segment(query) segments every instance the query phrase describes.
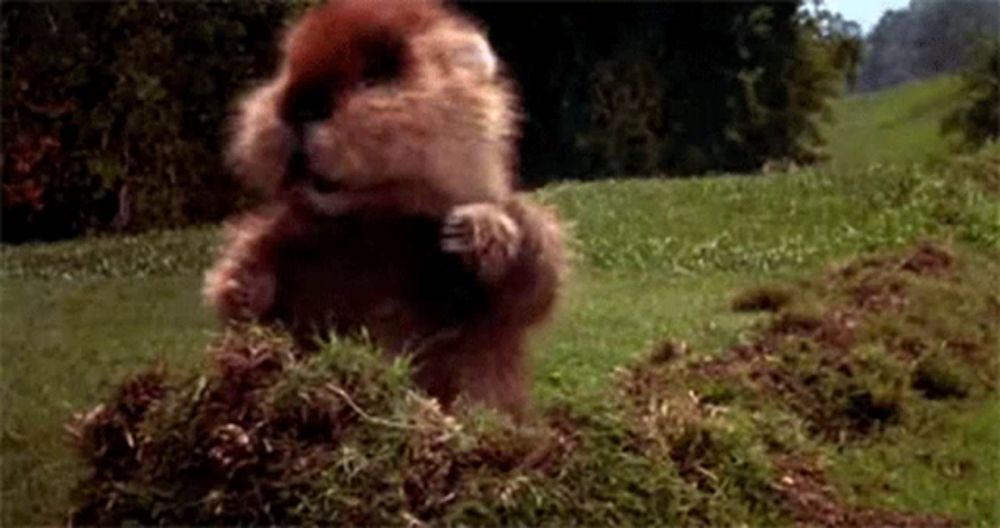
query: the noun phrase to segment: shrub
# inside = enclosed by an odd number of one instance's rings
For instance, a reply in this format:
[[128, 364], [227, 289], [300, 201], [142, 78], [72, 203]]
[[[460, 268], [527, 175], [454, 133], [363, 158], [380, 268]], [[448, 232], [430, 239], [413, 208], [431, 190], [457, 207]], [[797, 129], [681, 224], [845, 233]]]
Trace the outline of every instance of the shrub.
[[963, 86], [961, 91], [962, 103], [942, 122], [942, 132], [947, 133], [958, 133], [966, 146], [977, 147], [1000, 137], [1000, 40], [994, 39], [983, 42], [971, 65], [963, 74]]

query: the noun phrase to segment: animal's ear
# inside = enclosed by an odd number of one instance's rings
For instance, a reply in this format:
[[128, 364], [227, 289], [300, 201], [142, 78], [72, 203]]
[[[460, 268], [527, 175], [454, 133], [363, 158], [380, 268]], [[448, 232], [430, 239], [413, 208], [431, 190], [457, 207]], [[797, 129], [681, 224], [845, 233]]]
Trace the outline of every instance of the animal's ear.
[[468, 72], [483, 78], [491, 78], [495, 75], [497, 68], [497, 59], [491, 47], [484, 37], [477, 34], [466, 38], [458, 39], [451, 45], [449, 55], [451, 66], [458, 70]]

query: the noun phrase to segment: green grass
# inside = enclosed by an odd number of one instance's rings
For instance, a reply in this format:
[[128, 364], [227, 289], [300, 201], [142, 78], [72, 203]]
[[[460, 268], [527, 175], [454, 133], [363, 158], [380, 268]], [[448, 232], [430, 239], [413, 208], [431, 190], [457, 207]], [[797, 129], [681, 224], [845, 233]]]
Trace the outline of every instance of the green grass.
[[211, 327], [195, 296], [199, 284], [196, 277], [159, 277], [137, 279], [42, 280], [38, 279], [6, 280], [2, 283], [2, 318], [0, 324], [2, 351], [2, 451], [3, 494], [1, 500], [4, 526], [55, 522], [66, 505], [68, 484], [76, 476], [76, 465], [69, 453], [61, 425], [74, 413], [96, 401], [125, 375], [159, 359], [180, 370], [197, 366]]
[[850, 96], [834, 104], [835, 121], [827, 132], [832, 166], [841, 169], [863, 168], [873, 164], [905, 164], [946, 159], [952, 145], [940, 137], [940, 122], [956, 105], [960, 79], [946, 76], [908, 84], [877, 92]]
[[[540, 405], [569, 400], [584, 408], [603, 402], [614, 369], [652, 350], [665, 339], [687, 342], [693, 354], [709, 356], [746, 337], [761, 316], [731, 311], [732, 296], [744, 288], [816, 274], [831, 265], [873, 250], [899, 247], [931, 236], [994, 256], [1000, 247], [1000, 208], [990, 185], [1000, 150], [996, 147], [950, 169], [911, 165], [928, 155], [942, 157], [948, 148], [930, 134], [955, 82], [941, 79], [841, 102], [831, 148], [835, 158], [828, 168], [767, 176], [725, 176], [701, 180], [626, 180], [552, 186], [541, 191], [538, 198], [555, 205], [572, 225], [577, 255], [576, 272], [557, 322], [537, 339], [535, 389]], [[79, 470], [65, 441], [61, 426], [71, 413], [99, 402], [122, 376], [160, 359], [181, 372], [196, 367], [216, 325], [199, 300], [200, 273], [211, 261], [216, 230], [195, 230], [4, 249], [0, 288], [2, 370], [0, 374], [2, 485], [0, 525], [59, 523]], [[924, 438], [907, 437], [838, 454], [833, 460], [838, 485], [876, 503], [947, 512], [995, 525], [995, 492], [986, 480], [996, 475], [997, 404], [951, 411], [952, 425], [929, 424]], [[975, 460], [976, 471], [956, 477], [959, 484], [935, 487], [933, 481], [952, 456]], [[758, 519], [735, 506], [732, 521]], [[878, 474], [885, 474], [889, 487], [871, 486]], [[909, 456], [918, 448], [933, 452], [931, 457]]]
[[[285, 345], [237, 332], [213, 347], [214, 367], [197, 379], [159, 381], [155, 374], [130, 383], [106, 408], [74, 428], [94, 467], [103, 469], [89, 483], [80, 523], [118, 524], [129, 519], [144, 523], [248, 523], [264, 514], [258, 500], [273, 506], [271, 523], [308, 525], [330, 521], [367, 525], [397, 524], [401, 511], [425, 521], [461, 524], [496, 524], [498, 517], [531, 525], [555, 520], [567, 524], [773, 525], [785, 521], [777, 471], [787, 471], [776, 456], [807, 460], [816, 449], [855, 448], [860, 441], [837, 441], [842, 432], [897, 456], [911, 445], [892, 447], [894, 439], [952, 431], [951, 413], [974, 409], [959, 398], [945, 405], [925, 397], [931, 377], [936, 397], [980, 397], [993, 381], [980, 375], [995, 372], [996, 334], [991, 328], [999, 292], [991, 281], [1000, 268], [974, 251], [921, 244], [918, 248], [898, 250], [811, 281], [787, 283], [789, 298], [767, 327], [790, 319], [808, 324], [802, 302], [816, 307], [815, 324], [856, 330], [856, 341], [846, 349], [824, 348], [824, 334], [804, 334], [787, 323], [747, 336], [761, 347], [757, 356], [706, 353], [698, 360], [677, 343], [672, 360], [586, 356], [563, 370], [566, 378], [600, 380], [600, 385], [553, 391], [539, 403], [556, 422], [529, 422], [524, 429], [512, 429], [485, 416], [459, 413], [452, 423], [407, 395], [405, 378], [378, 356], [338, 343], [300, 362], [285, 352]], [[967, 502], [932, 501], [923, 508], [967, 520], [989, 518], [990, 492], [968, 488], [952, 495]], [[614, 277], [580, 277], [584, 289], [602, 296], [603, 305], [644, 309], [591, 282], [614, 283]], [[830, 507], [847, 515], [893, 515], [883, 511], [866, 510], [826, 495]], [[645, 332], [631, 320], [589, 321], [603, 331], [613, 323], [624, 337]], [[640, 286], [674, 295], [682, 303], [700, 294], [646, 281]], [[573, 351], [619, 347], [588, 333]], [[650, 318], [684, 322], [656, 302]], [[942, 361], [928, 374], [910, 368], [935, 355]], [[908, 300], [894, 309], [873, 308], [869, 299]], [[247, 435], [235, 446], [217, 434], [233, 428]], [[942, 343], [960, 344], [963, 357], [941, 356]], [[139, 452], [123, 448], [119, 426], [135, 439]], [[961, 459], [946, 466], [970, 471], [979, 460]], [[871, 477], [846, 477], [846, 486], [871, 484]], [[231, 456], [220, 462], [240, 475], [219, 471], [217, 452]], [[715, 317], [717, 310], [694, 305], [690, 311]], [[344, 414], [345, 399], [364, 412]], [[930, 449], [944, 461], [952, 453]], [[692, 339], [704, 344], [712, 335]], [[800, 486], [793, 493], [814, 493]], [[541, 370], [552, 368], [550, 356]]]
[[1000, 502], [996, 486], [1000, 478], [1000, 400], [995, 396], [987, 402], [958, 412], [952, 406], [941, 406], [940, 415], [920, 430], [892, 434], [878, 445], [849, 449], [835, 455], [832, 460], [835, 476], [841, 487], [850, 491], [858, 502], [911, 511], [948, 511], [964, 519], [972, 526], [993, 527], [1000, 525]]

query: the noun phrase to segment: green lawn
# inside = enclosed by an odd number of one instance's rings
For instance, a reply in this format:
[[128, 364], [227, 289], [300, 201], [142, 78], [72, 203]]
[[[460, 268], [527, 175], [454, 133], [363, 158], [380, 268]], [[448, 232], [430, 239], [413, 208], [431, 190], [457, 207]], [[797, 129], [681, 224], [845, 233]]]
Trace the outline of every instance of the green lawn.
[[163, 359], [174, 368], [191, 368], [197, 364], [212, 325], [198, 305], [196, 276], [131, 279], [124, 278], [68, 280], [19, 279], [2, 281], [2, 319], [0, 326], [3, 353], [2, 394], [3, 526], [56, 522], [60, 511], [65, 509], [67, 486], [77, 474], [61, 424], [73, 413], [98, 401], [122, 376], [152, 362]]
[[[695, 354], [713, 355], [748, 332], [759, 316], [733, 313], [728, 306], [733, 293], [746, 287], [816, 274], [831, 265], [869, 251], [901, 246], [930, 237], [994, 256], [1000, 247], [997, 199], [974, 177], [957, 177], [954, 170], [910, 166], [924, 153], [945, 152], [928, 134], [954, 82], [940, 80], [894, 92], [849, 99], [840, 104], [832, 167], [766, 176], [727, 176], [698, 180], [627, 180], [553, 186], [539, 191], [539, 199], [556, 205], [573, 228], [576, 256], [575, 273], [559, 318], [538, 340], [534, 387], [540, 403], [565, 399], [582, 402], [602, 400], [611, 370], [669, 338], [687, 342]], [[61, 426], [71, 413], [95, 404], [126, 373], [161, 360], [175, 370], [195, 369], [216, 325], [199, 300], [200, 273], [211, 260], [216, 231], [198, 230], [4, 249], [0, 280], [2, 367], [0, 382], [2, 420], [2, 526], [59, 522], [67, 509], [68, 491], [79, 472], [65, 441]], [[923, 439], [904, 438], [870, 446], [857, 446], [833, 458], [838, 485], [876, 503], [951, 513], [969, 520], [998, 519], [989, 483], [997, 473], [997, 404], [954, 410], [954, 426], [929, 426]], [[962, 485], [934, 486], [941, 457], [908, 456], [918, 445], [963, 457], [993, 460]], [[968, 161], [962, 170], [989, 174], [997, 168], [997, 148]]]
[[835, 122], [827, 131], [832, 166], [846, 169], [861, 168], [876, 163], [906, 163], [942, 160], [948, 156], [950, 144], [940, 138], [941, 120], [955, 107], [956, 95], [962, 81], [955, 77], [946, 76], [896, 87], [877, 92], [850, 96], [837, 102], [834, 107]]
[[833, 467], [841, 485], [863, 501], [887, 507], [925, 512], [940, 511], [968, 512], [967, 517], [970, 524], [986, 528], [1000, 525], [1000, 503], [996, 486], [1000, 478], [1000, 399], [995, 396], [985, 403], [957, 413], [947, 407], [940, 409], [945, 416], [943, 420], [933, 421], [919, 434], [891, 435], [878, 445], [844, 450], [835, 457]]

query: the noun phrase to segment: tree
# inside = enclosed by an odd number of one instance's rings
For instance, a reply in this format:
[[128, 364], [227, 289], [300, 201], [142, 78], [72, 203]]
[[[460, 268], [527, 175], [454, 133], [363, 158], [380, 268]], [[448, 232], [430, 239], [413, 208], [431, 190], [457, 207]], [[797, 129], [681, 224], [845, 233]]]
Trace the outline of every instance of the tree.
[[866, 47], [857, 89], [869, 91], [959, 70], [968, 64], [974, 52], [973, 44], [978, 37], [989, 37], [1000, 33], [1000, 0], [912, 0], [906, 9], [886, 12], [866, 40]]
[[754, 171], [771, 158], [810, 162], [821, 158], [820, 122], [829, 116], [828, 101], [836, 95], [854, 70], [860, 51], [858, 26], [825, 11], [820, 16], [801, 9], [799, 2], [746, 1], [585, 3], [468, 1], [463, 5], [484, 21], [500, 56], [507, 62], [523, 93], [527, 117], [522, 147], [522, 173], [530, 185], [563, 178], [595, 178], [622, 175], [691, 175], [714, 171]]
[[[857, 28], [833, 14], [802, 11], [799, 2], [748, 1], [580, 2], [458, 1], [488, 27], [490, 39], [519, 85], [526, 117], [520, 154], [522, 179], [531, 186], [558, 179], [614, 177], [624, 175], [695, 175], [713, 171], [755, 171], [769, 160], [814, 161], [822, 157], [821, 123], [856, 62]], [[244, 198], [220, 163], [225, 121], [232, 100], [256, 79], [267, 77], [273, 66], [277, 36], [285, 20], [303, 6], [318, 0], [218, 2], [129, 1], [106, 3], [1, 3], [3, 67], [3, 240], [54, 239], [100, 230], [169, 227], [219, 220]]]

